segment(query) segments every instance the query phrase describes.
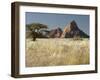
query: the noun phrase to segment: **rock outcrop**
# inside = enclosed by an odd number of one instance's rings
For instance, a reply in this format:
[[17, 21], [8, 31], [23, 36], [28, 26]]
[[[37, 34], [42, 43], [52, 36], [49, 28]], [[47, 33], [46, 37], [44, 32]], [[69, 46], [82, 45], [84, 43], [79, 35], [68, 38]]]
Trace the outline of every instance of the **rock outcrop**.
[[78, 28], [77, 24], [74, 20], [71, 22], [65, 27], [61, 36], [61, 38], [70, 38], [77, 37], [77, 36], [81, 38], [83, 37], [84, 38], [88, 38], [89, 36], [88, 35]]
[[50, 30], [49, 34], [48, 32], [48, 37], [51, 38], [60, 38], [62, 33], [62, 29], [58, 27], [58, 28]]

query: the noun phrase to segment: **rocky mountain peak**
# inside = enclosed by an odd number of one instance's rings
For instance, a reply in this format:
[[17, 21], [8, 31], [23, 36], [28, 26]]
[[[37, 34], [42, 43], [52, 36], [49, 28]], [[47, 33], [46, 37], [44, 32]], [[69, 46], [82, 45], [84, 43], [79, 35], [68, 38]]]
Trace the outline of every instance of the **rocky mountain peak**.
[[69, 26], [71, 30], [78, 29], [78, 27], [75, 21], [74, 20], [70, 22], [70, 26]]
[[48, 37], [55, 38], [60, 38], [60, 37], [62, 33], [62, 29], [58, 27], [56, 28], [51, 30], [48, 35], [50, 36]]
[[61, 36], [61, 38], [72, 38], [76, 36], [83, 37], [90, 37], [88, 35], [78, 28], [78, 26], [76, 22], [75, 21], [74, 19], [73, 21], [72, 21], [66, 26], [65, 27]]

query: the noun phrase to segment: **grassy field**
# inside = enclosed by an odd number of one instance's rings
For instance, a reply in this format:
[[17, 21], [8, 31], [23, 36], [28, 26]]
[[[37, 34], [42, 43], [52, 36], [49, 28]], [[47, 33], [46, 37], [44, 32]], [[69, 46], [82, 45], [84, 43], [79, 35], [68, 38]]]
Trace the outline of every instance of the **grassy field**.
[[26, 67], [46, 66], [50, 66], [71, 65], [87, 64], [89, 64], [89, 39], [78, 40], [68, 39], [38, 39], [35, 41], [30, 40], [32, 39], [26, 39]]

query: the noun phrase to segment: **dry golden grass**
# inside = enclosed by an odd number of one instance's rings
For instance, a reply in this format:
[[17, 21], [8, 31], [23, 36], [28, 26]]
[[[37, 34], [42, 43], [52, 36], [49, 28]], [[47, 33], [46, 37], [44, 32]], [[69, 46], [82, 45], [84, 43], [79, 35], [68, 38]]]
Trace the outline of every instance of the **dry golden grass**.
[[32, 39], [26, 39], [26, 67], [47, 66], [51, 66], [66, 65], [74, 65], [85, 64], [89, 64], [89, 39], [78, 40], [68, 39], [38, 39], [35, 41], [30, 40]]

